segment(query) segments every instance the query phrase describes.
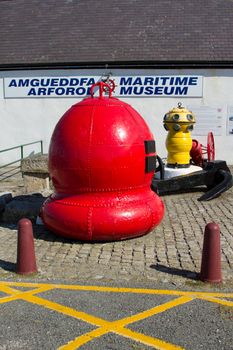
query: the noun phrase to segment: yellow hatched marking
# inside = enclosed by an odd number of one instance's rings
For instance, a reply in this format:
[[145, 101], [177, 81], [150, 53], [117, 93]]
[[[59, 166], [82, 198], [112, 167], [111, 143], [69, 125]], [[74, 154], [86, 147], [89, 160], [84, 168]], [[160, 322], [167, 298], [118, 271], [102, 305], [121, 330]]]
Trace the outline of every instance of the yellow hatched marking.
[[5, 293], [10, 294], [10, 296], [5, 296], [7, 297], [0, 298], [0, 304], [1, 304], [15, 300], [20, 299], [21, 299], [26, 295], [32, 295], [43, 292], [53, 289], [53, 287], [51, 286], [45, 286], [28, 291], [21, 291], [5, 286], [5, 287], [1, 285], [0, 288], [0, 290], [4, 292]]
[[137, 322], [146, 318], [150, 317], [168, 310], [175, 307], [189, 302], [193, 300], [195, 298], [183, 296], [181, 297], [176, 299], [154, 307], [150, 309], [134, 315], [127, 317], [117, 321], [114, 321], [113, 324], [122, 327], [132, 323]]
[[137, 341], [144, 344], [156, 348], [154, 349], [163, 350], [183, 350], [183, 348], [164, 341], [157, 338], [152, 338], [154, 337], [147, 336], [141, 333], [136, 332], [126, 328], [120, 328], [116, 330], [115, 329], [114, 333], [118, 334]]
[[[76, 349], [80, 346], [104, 334], [111, 332], [124, 336], [126, 336], [132, 339], [154, 347], [157, 349], [165, 350], [182, 349], [174, 345], [158, 339], [143, 335], [139, 333], [131, 331], [129, 332], [125, 330], [122, 326], [131, 323], [135, 322], [136, 317], [139, 321], [140, 320], [153, 315], [164, 311], [174, 307], [178, 305], [186, 303], [192, 300], [192, 298], [182, 297], [176, 300], [168, 302], [164, 304], [151, 309], [142, 316], [143, 312], [138, 314], [122, 320], [122, 325], [121, 320], [110, 322], [98, 317], [93, 316], [83, 312], [78, 311], [73, 309], [54, 302], [52, 302], [37, 296], [25, 295], [22, 299], [41, 306], [51, 309], [69, 316], [77, 318], [85, 322], [86, 322], [102, 328], [91, 332], [75, 339], [66, 345], [69, 347], [63, 347], [60, 349]], [[132, 317], [132, 322], [129, 321]]]
[[161, 340], [157, 338], [153, 338], [131, 330], [124, 328], [124, 326], [144, 319], [152, 316], [156, 314], [161, 313], [176, 306], [184, 304], [190, 302], [194, 298], [186, 297], [181, 297], [150, 309], [140, 313], [124, 318], [120, 320], [109, 322], [109, 327], [105, 328], [101, 327], [100, 329], [86, 333], [85, 335], [78, 337], [72, 341], [65, 345], [59, 348], [59, 350], [71, 350], [79, 348], [82, 345], [102, 335], [106, 334], [110, 332], [127, 337], [153, 347], [157, 349], [165, 350], [182, 349], [174, 345]]
[[[58, 349], [63, 350], [70, 350], [77, 349], [84, 344], [92, 340], [110, 332], [132, 339], [161, 350], [177, 350], [182, 348], [159, 339], [148, 336], [125, 328], [127, 325], [168, 310], [174, 307], [187, 303], [196, 298], [207, 301], [233, 307], [233, 302], [218, 298], [233, 298], [233, 293], [219, 293], [193, 292], [169, 290], [144, 289], [130, 288], [105, 287], [97, 286], [80, 286], [70, 285], [50, 284], [15, 282], [0, 282], [0, 291], [11, 295], [0, 299], [0, 303], [8, 302], [19, 299], [27, 301], [64, 314], [68, 316], [74, 317], [98, 327], [98, 328], [80, 336], [71, 341]], [[113, 293], [133, 293], [142, 294], [163, 295], [178, 296], [180, 297], [142, 312], [116, 321], [110, 322], [103, 319], [62, 305], [34, 295], [53, 289], [57, 289], [83, 291], [108, 292]], [[9, 286], [32, 287], [37, 288], [29, 291], [21, 291], [13, 289]]]
[[183, 350], [183, 348], [164, 341], [157, 338], [154, 338], [131, 330], [123, 327], [119, 327], [119, 328], [112, 330], [107, 330], [103, 328], [100, 328], [85, 334], [79, 337], [65, 345], [58, 348], [60, 349], [57, 350], [74, 350], [79, 348], [83, 345], [96, 338], [106, 334], [112, 331], [114, 333], [136, 341], [152, 347], [159, 350]]
[[58, 350], [73, 350], [77, 349], [83, 345], [93, 340], [94, 339], [106, 334], [109, 333], [109, 330], [104, 328], [105, 327], [100, 327], [102, 328], [99, 328], [84, 334], [83, 335], [76, 338], [65, 345], [61, 346]]
[[33, 293], [33, 294], [38, 291], [38, 293], [53, 289], [55, 288], [51, 285], [43, 286], [39, 286], [35, 288], [37, 289], [32, 289], [24, 291], [12, 288], [6, 285], [0, 285], [0, 291], [4, 291], [2, 292], [12, 295], [20, 294], [25, 293]]
[[[59, 349], [76, 349], [82, 345], [102, 335], [112, 332], [132, 339], [154, 347], [157, 349], [166, 350], [177, 350], [181, 348], [174, 345], [158, 339], [143, 335], [143, 334], [127, 330], [117, 325], [118, 321], [114, 322], [110, 322], [98, 317], [93, 316], [83, 312], [77, 311], [73, 309], [44, 299], [36, 296], [26, 295], [28, 296], [22, 296], [22, 299], [41, 306], [51, 309], [69, 316], [74, 317], [97, 326], [102, 327], [75, 339], [69, 343], [65, 346], [64, 346]], [[176, 305], [168, 303], [170, 304], [164, 309], [172, 308]], [[139, 316], [140, 320], [143, 318]], [[188, 302], [189, 300], [184, 301]], [[126, 324], [126, 321], [123, 323]]]
[[31, 302], [31, 303], [39, 305], [49, 309], [54, 310], [60, 313], [79, 319], [83, 321], [99, 327], [108, 327], [110, 323], [110, 322], [98, 317], [93, 316], [81, 311], [78, 311], [69, 307], [47, 300], [37, 296], [27, 295], [24, 296], [22, 295], [21, 299]]
[[76, 310], [71, 308], [45, 299], [37, 296], [27, 295], [22, 295], [21, 298], [22, 299], [49, 309], [51, 309], [64, 314], [68, 316], [74, 317], [99, 327], [104, 327], [110, 330], [114, 329], [119, 326], [120, 327], [130, 324], [154, 315], [165, 311], [172, 308], [189, 302], [193, 300], [193, 298], [187, 297], [181, 297], [150, 309], [140, 313], [115, 321], [107, 321], [99, 317], [94, 316], [84, 312]]
[[22, 291], [13, 289], [7, 286], [8, 285], [2, 285], [1, 283], [0, 287], [0, 291], [1, 291], [12, 296], [13, 295], [19, 294], [23, 292]]

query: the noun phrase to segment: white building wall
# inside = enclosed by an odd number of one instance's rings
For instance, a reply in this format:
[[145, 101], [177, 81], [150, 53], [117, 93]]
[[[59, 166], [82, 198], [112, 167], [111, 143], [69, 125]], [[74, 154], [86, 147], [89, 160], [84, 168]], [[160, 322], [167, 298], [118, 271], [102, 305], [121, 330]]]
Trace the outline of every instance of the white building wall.
[[[191, 136], [199, 141], [206, 146], [207, 130], [214, 131], [216, 150], [216, 159], [225, 159], [229, 164], [233, 164], [233, 134], [228, 133], [233, 126], [233, 121], [229, 123], [229, 118], [233, 112], [233, 70], [227, 69], [173, 69], [169, 70], [143, 69], [138, 70], [126, 69], [128, 70], [111, 69], [112, 76], [182, 76], [186, 75], [203, 77], [203, 89], [202, 96], [196, 97], [188, 97], [184, 96], [176, 97], [160, 97], [151, 95], [147, 97], [138, 96], [134, 97], [121, 97], [122, 100], [132, 105], [146, 120], [154, 135], [156, 142], [158, 154], [162, 157], [166, 157], [165, 141], [167, 134], [163, 126], [163, 118], [164, 114], [174, 107], [180, 102], [186, 107], [192, 107], [194, 112], [196, 111], [197, 126], [197, 130], [201, 130], [202, 135], [196, 135], [195, 130]], [[51, 76], [55, 77], [64, 76], [101, 76], [106, 72], [100, 69], [96, 70], [60, 70], [4, 71], [0, 72], [0, 150], [22, 144], [42, 139], [44, 143], [44, 151], [47, 152], [52, 132], [57, 122], [67, 109], [73, 104], [81, 101], [83, 97], [36, 97], [24, 98], [20, 97], [6, 98], [6, 84], [7, 78], [46, 77]], [[17, 157], [15, 151], [4, 154], [0, 153], [0, 165]], [[37, 147], [27, 147], [27, 154], [34, 150], [39, 152], [39, 144]], [[205, 112], [207, 116], [206, 130], [203, 129], [204, 125]], [[213, 118], [213, 125], [210, 119]]]

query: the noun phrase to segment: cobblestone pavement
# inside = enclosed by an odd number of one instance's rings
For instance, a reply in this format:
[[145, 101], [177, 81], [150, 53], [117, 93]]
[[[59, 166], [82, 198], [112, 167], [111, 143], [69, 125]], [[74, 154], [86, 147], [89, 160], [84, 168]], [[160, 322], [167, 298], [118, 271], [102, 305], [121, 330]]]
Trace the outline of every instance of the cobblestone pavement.
[[[228, 283], [233, 277], [233, 188], [219, 197], [209, 202], [200, 202], [196, 199], [200, 198], [201, 192], [196, 192], [172, 195], [162, 197], [165, 205], [165, 216], [161, 224], [151, 233], [142, 237], [118, 242], [102, 243], [85, 243], [72, 241], [59, 238], [47, 230], [44, 226], [34, 225], [35, 247], [39, 273], [36, 278], [47, 279], [87, 280], [136, 280], [143, 281], [154, 280], [160, 282], [169, 282], [180, 283], [191, 279], [195, 280], [200, 268], [204, 229], [206, 224], [213, 221], [219, 224], [221, 230], [222, 268], [224, 281]], [[18, 277], [13, 272], [15, 267], [17, 244], [17, 225], [6, 225], [0, 224], [0, 235], [1, 239], [0, 252], [0, 277], [7, 278]]]

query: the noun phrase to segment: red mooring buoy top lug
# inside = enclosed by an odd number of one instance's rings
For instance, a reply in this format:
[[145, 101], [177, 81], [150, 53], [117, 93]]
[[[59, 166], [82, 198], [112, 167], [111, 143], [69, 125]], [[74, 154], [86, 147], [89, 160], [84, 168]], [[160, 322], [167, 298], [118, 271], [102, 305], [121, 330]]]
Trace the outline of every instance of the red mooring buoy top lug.
[[47, 227], [59, 235], [75, 239], [90, 241], [106, 241], [123, 239], [142, 235], [147, 233], [160, 223], [164, 214], [164, 207], [162, 201], [150, 188], [156, 160], [155, 143], [153, 136], [143, 118], [131, 106], [116, 98], [105, 96], [101, 89], [106, 89], [106, 85], [96, 84], [100, 91], [100, 96], [87, 98], [71, 107], [63, 116], [56, 126], [52, 136], [49, 151], [49, 169], [55, 192], [44, 204], [41, 211], [42, 219]]

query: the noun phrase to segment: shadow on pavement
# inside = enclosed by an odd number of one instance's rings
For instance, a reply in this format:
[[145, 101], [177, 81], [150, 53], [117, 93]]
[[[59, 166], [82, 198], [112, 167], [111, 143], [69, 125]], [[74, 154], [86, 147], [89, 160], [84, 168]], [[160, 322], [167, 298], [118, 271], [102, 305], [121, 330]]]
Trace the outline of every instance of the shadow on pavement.
[[7, 271], [11, 271], [11, 272], [16, 270], [16, 264], [11, 262], [2, 260], [0, 258], [0, 267], [5, 270]]
[[82, 243], [79, 241], [77, 241], [59, 236], [50, 231], [43, 225], [33, 225], [33, 234], [35, 239], [51, 242], [57, 242], [73, 244], [76, 243]]
[[156, 264], [150, 265], [151, 268], [156, 270], [160, 272], [168, 273], [169, 274], [184, 277], [193, 280], [197, 280], [198, 278], [198, 274], [195, 272], [189, 270], [174, 268], [165, 266], [165, 265], [158, 264]]

